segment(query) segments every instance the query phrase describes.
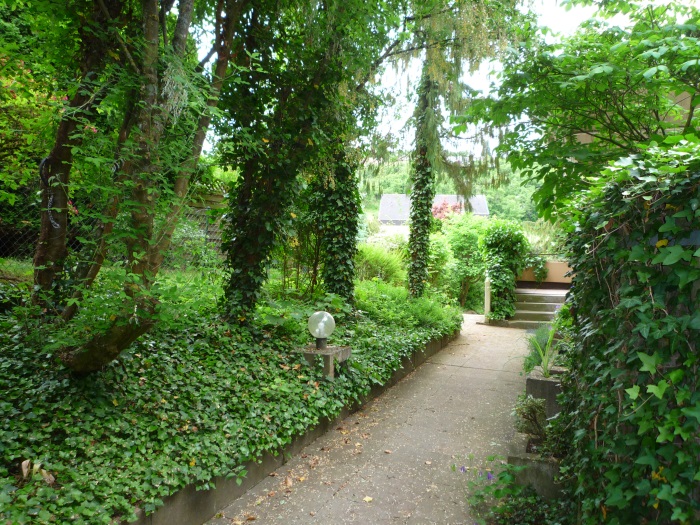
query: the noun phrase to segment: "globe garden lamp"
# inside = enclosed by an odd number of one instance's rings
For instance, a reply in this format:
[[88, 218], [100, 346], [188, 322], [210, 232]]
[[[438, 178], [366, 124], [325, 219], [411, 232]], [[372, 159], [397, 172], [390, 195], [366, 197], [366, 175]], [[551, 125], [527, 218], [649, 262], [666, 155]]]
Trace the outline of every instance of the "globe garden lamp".
[[323, 311], [314, 312], [309, 318], [308, 323], [308, 329], [312, 336], [316, 338], [316, 349], [325, 349], [327, 346], [327, 339], [333, 332], [335, 328], [335, 323], [334, 319], [330, 313]]

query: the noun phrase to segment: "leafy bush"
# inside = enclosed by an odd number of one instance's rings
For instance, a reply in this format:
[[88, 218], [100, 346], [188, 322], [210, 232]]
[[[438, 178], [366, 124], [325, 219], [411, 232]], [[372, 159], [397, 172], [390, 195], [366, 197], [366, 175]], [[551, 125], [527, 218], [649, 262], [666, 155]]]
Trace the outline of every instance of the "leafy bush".
[[571, 379], [563, 383], [563, 416], [569, 420], [571, 447], [563, 465], [575, 484], [583, 524], [696, 523], [700, 514], [700, 443], [697, 430], [700, 423], [700, 295], [700, 252], [697, 238], [700, 221], [700, 140], [693, 137], [671, 137], [662, 145], [651, 145], [643, 155], [621, 159], [603, 174], [607, 184], [594, 187], [576, 203], [575, 232], [567, 242], [574, 276], [571, 298], [575, 335], [575, 348], [571, 355]]
[[[0, 522], [18, 524], [80, 523], [85, 524], [111, 523], [115, 519], [133, 519], [136, 507], [152, 512], [167, 496], [191, 483], [202, 489], [211, 486], [214, 476], [244, 477], [244, 464], [268, 451], [276, 451], [325, 417], [337, 416], [342, 407], [360, 400], [374, 385], [386, 382], [406, 357], [432, 339], [452, 333], [462, 322], [458, 311], [443, 308], [426, 298], [410, 302], [404, 289], [377, 282], [360, 283], [357, 304], [365, 312], [354, 314], [338, 296], [327, 296], [310, 303], [288, 300], [259, 306], [248, 326], [220, 322], [215, 309], [220, 287], [192, 272], [165, 272], [156, 291], [161, 299], [161, 324], [101, 372], [82, 379], [71, 377], [52, 352], [52, 341], [66, 335], [35, 320], [0, 315], [0, 477]], [[331, 312], [339, 323], [331, 344], [351, 345], [353, 353], [348, 366], [332, 382], [324, 381], [322, 369], [308, 368], [298, 348], [312, 341], [304, 328], [308, 312], [322, 308]], [[119, 278], [107, 283], [108, 271], [96, 285], [96, 298], [86, 315], [110, 316], [109, 302]]]
[[516, 417], [516, 431], [533, 436], [537, 440], [541, 441], [545, 439], [546, 418], [545, 407], [545, 400], [528, 395], [520, 395], [514, 409], [514, 414]]
[[473, 456], [469, 456], [469, 465], [453, 466], [453, 471], [458, 472], [467, 477], [468, 499], [470, 514], [476, 520], [474, 524], [487, 525], [567, 525], [574, 523], [568, 500], [545, 500], [536, 494], [532, 488], [516, 485], [516, 474], [527, 467], [510, 465], [497, 456], [489, 456], [484, 465], [472, 466]]
[[479, 246], [480, 240], [485, 233], [488, 222], [487, 219], [468, 213], [452, 216], [450, 221], [446, 223], [445, 229], [453, 254], [453, 262], [448, 268], [447, 273], [452, 294], [463, 307], [479, 308], [483, 307], [483, 286], [478, 286], [474, 289], [475, 285], [483, 283], [485, 268], [484, 256]]
[[428, 258], [428, 272], [430, 285], [441, 289], [448, 281], [446, 273], [446, 269], [453, 259], [452, 251], [447, 236], [440, 232], [430, 234], [430, 242]]
[[513, 316], [515, 312], [515, 293], [517, 276], [525, 269], [529, 252], [529, 244], [519, 224], [511, 221], [499, 220], [490, 221], [480, 245], [484, 253], [485, 263], [488, 269], [488, 276], [491, 282], [492, 297], [490, 319], [497, 320], [506, 319]]
[[405, 282], [406, 276], [405, 263], [401, 254], [395, 250], [389, 250], [380, 245], [372, 244], [359, 244], [355, 260], [356, 277], [360, 280], [368, 280], [377, 278], [392, 284], [400, 284]]

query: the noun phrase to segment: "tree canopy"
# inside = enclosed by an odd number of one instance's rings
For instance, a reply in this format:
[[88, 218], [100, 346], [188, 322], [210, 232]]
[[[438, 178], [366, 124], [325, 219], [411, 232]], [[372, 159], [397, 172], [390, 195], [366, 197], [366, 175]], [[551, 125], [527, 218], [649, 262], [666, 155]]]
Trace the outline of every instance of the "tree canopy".
[[697, 116], [695, 111], [700, 74], [698, 29], [699, 13], [695, 7], [671, 3], [663, 6], [625, 5], [630, 26], [620, 27], [602, 19], [590, 20], [574, 35], [556, 43], [546, 43], [543, 32], [525, 27], [531, 36], [510, 47], [504, 55], [502, 71], [493, 96], [475, 98], [461, 120], [463, 131], [468, 123], [480, 123], [487, 134], [500, 130], [500, 143], [496, 151], [507, 158], [513, 168], [541, 184], [534, 197], [540, 209], [549, 215], [564, 206], [575, 193], [588, 185], [609, 162], [627, 154], [639, 152], [641, 144], [662, 140], [669, 135], [695, 132]]

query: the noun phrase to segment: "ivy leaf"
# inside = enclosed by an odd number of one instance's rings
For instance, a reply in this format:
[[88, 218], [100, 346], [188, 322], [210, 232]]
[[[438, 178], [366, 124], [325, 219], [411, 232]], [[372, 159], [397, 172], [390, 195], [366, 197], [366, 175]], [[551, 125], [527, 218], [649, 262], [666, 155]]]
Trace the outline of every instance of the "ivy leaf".
[[689, 261], [690, 260], [689, 253], [687, 255], [685, 249], [681, 246], [673, 246], [666, 249], [666, 256], [662, 259], [662, 264], [667, 266], [672, 265], [676, 263], [682, 259]]
[[635, 385], [632, 387], [624, 390], [626, 391], [629, 396], [632, 400], [636, 400], [639, 396], [640, 389], [639, 385]]
[[647, 385], [647, 392], [654, 394], [657, 398], [662, 399], [665, 392], [668, 389], [669, 385], [666, 380], [662, 380], [656, 385]]
[[650, 372], [653, 376], [657, 371], [656, 366], [660, 364], [661, 358], [657, 351], [652, 355], [647, 354], [640, 352], [637, 353], [638, 358], [642, 361], [643, 365], [639, 370], [643, 372]]
[[687, 417], [694, 417], [700, 424], [700, 405], [697, 404], [693, 407], [686, 407], [681, 409], [681, 413], [685, 415]]

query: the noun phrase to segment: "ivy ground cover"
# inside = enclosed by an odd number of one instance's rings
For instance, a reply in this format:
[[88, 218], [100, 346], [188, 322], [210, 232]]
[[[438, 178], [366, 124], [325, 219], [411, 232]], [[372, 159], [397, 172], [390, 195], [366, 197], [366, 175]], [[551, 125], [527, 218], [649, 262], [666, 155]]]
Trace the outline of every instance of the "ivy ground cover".
[[[0, 319], [0, 523], [111, 523], [114, 519], [133, 520], [138, 507], [150, 513], [162, 504], [163, 498], [190, 483], [207, 489], [215, 476], [245, 477], [244, 463], [283, 446], [325, 417], [337, 416], [341, 408], [360, 399], [373, 385], [385, 383], [407, 355], [432, 339], [454, 332], [461, 324], [461, 315], [456, 310], [443, 308], [428, 299], [409, 300], [406, 291], [378, 282], [358, 284], [355, 311], [333, 295], [312, 303], [279, 300], [258, 308], [254, 320], [245, 326], [220, 323], [216, 313], [214, 297], [203, 292], [201, 282], [196, 291], [181, 290], [179, 304], [170, 306], [176, 314], [100, 373], [82, 379], [71, 377], [50, 352], [52, 335], [40, 332], [15, 315]], [[353, 346], [351, 365], [332, 382], [322, 379], [322, 367], [310, 369], [295, 349], [309, 342], [305, 329], [307, 314], [322, 308], [334, 313], [338, 327], [330, 343]]]

